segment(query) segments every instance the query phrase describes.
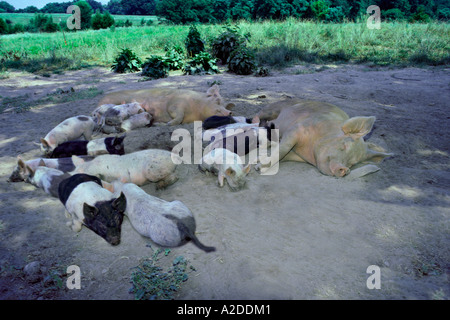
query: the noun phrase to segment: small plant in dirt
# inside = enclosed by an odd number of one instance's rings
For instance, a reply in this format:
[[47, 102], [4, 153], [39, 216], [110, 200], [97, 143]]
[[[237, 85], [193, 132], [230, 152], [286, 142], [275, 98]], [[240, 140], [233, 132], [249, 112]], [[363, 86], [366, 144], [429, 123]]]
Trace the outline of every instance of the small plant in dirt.
[[116, 58], [111, 68], [113, 72], [120, 73], [135, 72], [139, 71], [142, 62], [141, 61], [137, 55], [131, 50], [127, 48], [124, 48], [119, 54]]
[[164, 59], [166, 64], [170, 70], [179, 70], [183, 68], [184, 52], [182, 47], [177, 45], [171, 48], [167, 48], [165, 49], [166, 53]]
[[264, 77], [269, 76], [270, 72], [270, 70], [266, 67], [261, 67], [257, 68], [257, 69], [255, 73], [255, 76], [260, 77]]
[[[131, 277], [132, 288], [130, 290], [136, 300], [172, 300], [183, 283], [187, 281], [189, 277], [188, 274], [189, 271], [195, 271], [195, 268], [189, 265], [189, 261], [182, 256], [178, 256], [173, 259], [170, 266], [165, 270], [159, 265], [159, 261], [167, 264], [171, 250], [169, 249], [164, 250], [157, 249], [152, 256], [141, 260], [138, 266], [134, 268]], [[160, 260], [162, 257], [164, 261]], [[160, 255], [164, 252], [163, 256]]]
[[184, 74], [195, 75], [212, 74], [219, 73], [219, 70], [217, 66], [217, 59], [212, 57], [209, 53], [205, 52], [200, 53], [195, 55], [191, 60], [187, 62], [183, 70]]
[[155, 79], [164, 78], [168, 76], [168, 72], [169, 68], [165, 58], [164, 58], [160, 56], [152, 56], [146, 60], [142, 65], [142, 70], [141, 75], [145, 77], [147, 78], [145, 79]]
[[239, 32], [239, 27], [228, 25], [224, 27], [225, 31], [220, 34], [212, 43], [212, 52], [214, 56], [221, 60], [222, 64], [226, 64], [230, 55], [232, 51], [241, 46], [244, 46], [249, 39], [250, 34], [242, 35]]
[[254, 53], [248, 47], [244, 46], [240, 46], [234, 50], [230, 55], [228, 62], [228, 67], [229, 71], [235, 73], [239, 75], [248, 75], [253, 73], [256, 68], [256, 65]]
[[185, 45], [188, 57], [193, 57], [206, 49], [205, 48], [204, 42], [201, 38], [201, 36], [199, 32], [195, 26], [191, 26], [187, 37], [185, 40]]

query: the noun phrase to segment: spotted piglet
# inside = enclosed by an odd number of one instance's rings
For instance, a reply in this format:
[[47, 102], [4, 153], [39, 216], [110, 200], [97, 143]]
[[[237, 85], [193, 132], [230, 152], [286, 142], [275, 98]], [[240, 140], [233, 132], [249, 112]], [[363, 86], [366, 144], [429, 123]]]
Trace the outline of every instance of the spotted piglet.
[[121, 155], [125, 154], [123, 141], [125, 136], [120, 137], [110, 137], [98, 139], [87, 141], [86, 140], [82, 141], [77, 140], [73, 141], [68, 141], [61, 144], [54, 149], [49, 158], [62, 158], [71, 157], [73, 154], [78, 156], [83, 155], [96, 156], [104, 154], [116, 154]]
[[66, 119], [49, 132], [45, 137], [40, 140], [41, 144], [41, 149], [44, 154], [49, 154], [59, 145], [64, 142], [77, 139], [84, 135], [85, 140], [90, 140], [96, 125], [94, 121], [91, 117], [81, 115]]
[[199, 248], [206, 252], [216, 251], [214, 247], [209, 247], [202, 244], [195, 235], [196, 224], [192, 212], [181, 202], [177, 200], [170, 202], [161, 199], [148, 194], [138, 186], [132, 183], [123, 183], [116, 181], [112, 183], [116, 195], [120, 192], [126, 196], [127, 202], [125, 214], [129, 219], [135, 230], [141, 235], [149, 238], [157, 244], [164, 247], [177, 247], [191, 241]]
[[127, 201], [125, 195], [122, 193], [117, 197], [111, 192], [103, 188], [101, 180], [97, 177], [85, 174], [76, 174], [71, 177], [61, 182], [58, 191], [60, 201], [62, 202], [66, 209], [66, 216], [73, 220], [68, 223], [74, 231], [79, 232], [84, 225], [99, 235], [112, 245], [116, 245], [120, 244], [121, 228]]

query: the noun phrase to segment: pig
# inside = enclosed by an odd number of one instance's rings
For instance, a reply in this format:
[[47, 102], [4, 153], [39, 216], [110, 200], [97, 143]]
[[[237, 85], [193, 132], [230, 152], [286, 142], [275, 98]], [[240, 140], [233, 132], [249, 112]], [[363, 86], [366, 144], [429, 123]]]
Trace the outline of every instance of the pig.
[[42, 188], [48, 194], [54, 197], [58, 198], [58, 191], [59, 185], [62, 181], [71, 177], [70, 173], [60, 171], [56, 169], [43, 166], [41, 166], [46, 164], [41, 160], [40, 167], [39, 165], [35, 171], [28, 166], [29, 175], [26, 181], [32, 184], [39, 188]]
[[195, 234], [196, 224], [193, 214], [183, 203], [177, 200], [169, 202], [148, 194], [138, 186], [132, 183], [121, 183], [116, 181], [112, 183], [115, 195], [121, 192], [125, 195], [127, 202], [125, 213], [133, 227], [139, 234], [150, 239], [157, 244], [164, 247], [177, 247], [191, 241], [199, 248], [206, 252], [216, 251], [214, 247], [206, 246], [199, 241]]
[[216, 128], [235, 123], [251, 123], [252, 119], [248, 119], [244, 117], [238, 116], [234, 116], [228, 115], [230, 116], [212, 116], [208, 118], [203, 121], [202, 128], [205, 130], [212, 129]]
[[94, 176], [83, 174], [76, 174], [64, 180], [59, 184], [58, 191], [58, 195], [60, 200], [65, 207], [66, 211], [66, 216], [72, 221], [68, 223], [74, 232], [79, 232], [83, 225], [90, 229], [106, 240], [110, 244], [114, 246], [120, 244], [121, 228], [126, 207], [126, 196], [122, 193], [117, 197], [111, 192], [103, 187], [100, 179]]
[[91, 161], [87, 162], [77, 156], [73, 156], [73, 162], [76, 167], [73, 173], [84, 173], [94, 175], [99, 177], [106, 182], [111, 182], [115, 180], [119, 180], [125, 183], [131, 182], [141, 186], [150, 182], [155, 182], [158, 189], [166, 187], [176, 182], [178, 178], [175, 173], [176, 166], [173, 162], [171, 156], [171, 152], [165, 150], [153, 149], [148, 149], [120, 156], [118, 155], [100, 155]]
[[147, 112], [143, 112], [138, 114], [137, 114], [130, 117], [122, 122], [120, 126], [121, 131], [130, 131], [134, 129], [144, 127], [148, 127], [152, 126], [154, 118]]
[[218, 175], [218, 182], [220, 187], [224, 187], [224, 179], [226, 179], [231, 190], [233, 191], [237, 191], [243, 188], [246, 184], [246, 177], [252, 168], [250, 163], [245, 167], [240, 157], [236, 154], [224, 148], [216, 148], [211, 151], [204, 156], [203, 156], [201, 165], [199, 163], [199, 169], [203, 172], [207, 171]]
[[138, 90], [129, 90], [114, 92], [107, 95], [100, 101], [100, 104], [121, 104], [135, 101], [141, 104], [145, 111], [151, 114], [155, 122], [162, 123], [169, 125], [175, 125], [189, 123], [196, 121], [202, 121], [213, 115], [227, 116], [231, 114], [230, 110], [235, 106], [231, 103], [224, 106], [223, 100], [220, 95], [218, 86], [215, 85], [208, 89], [206, 94], [204, 94], [190, 90], [162, 88], [158, 88]]
[[105, 124], [115, 126], [119, 125], [125, 120], [134, 115], [144, 112], [144, 110], [139, 103], [135, 102], [129, 103], [116, 105], [112, 104], [106, 104], [102, 105], [95, 109], [92, 113], [92, 117], [96, 119], [97, 124], [101, 126]]
[[60, 144], [67, 141], [79, 139], [83, 135], [86, 140], [91, 140], [92, 135], [95, 128], [96, 124], [92, 118], [88, 116], [80, 115], [78, 116], [72, 117], [65, 120], [59, 124], [53, 129], [43, 138], [41, 138], [41, 149], [44, 154], [49, 154]]
[[242, 124], [234, 130], [232, 125], [221, 127], [213, 130], [209, 130], [204, 133], [204, 137], [207, 141], [208, 136], [212, 134], [211, 143], [207, 145], [204, 152], [208, 153], [212, 150], [218, 148], [225, 148], [232, 152], [237, 154], [241, 157], [260, 147], [260, 141], [264, 141], [271, 142], [273, 138], [277, 141], [277, 137], [272, 137], [275, 128], [273, 124], [271, 126], [259, 127], [255, 124]]
[[[69, 172], [75, 170], [75, 167], [73, 163], [72, 158], [63, 158], [55, 159], [39, 158], [26, 161], [23, 161], [19, 155], [18, 159], [17, 164], [9, 178], [7, 182], [16, 182], [25, 181], [31, 172], [30, 170], [35, 171], [39, 165], [42, 165], [50, 168], [54, 168], [64, 172]], [[95, 157], [87, 156], [79, 156], [85, 161], [90, 161]]]
[[61, 144], [52, 151], [50, 158], [63, 158], [70, 157], [73, 155], [84, 155], [95, 156], [105, 154], [116, 154], [121, 155], [125, 154], [123, 141], [125, 136], [120, 137], [110, 137], [92, 140], [90, 141], [68, 141]]
[[[344, 177], [350, 172], [350, 168], [356, 164], [370, 162], [379, 162], [392, 155], [373, 144], [365, 142], [363, 138], [370, 132], [376, 117], [355, 117], [351, 118], [342, 110], [336, 106], [323, 102], [308, 100], [304, 100], [299, 103], [282, 109], [278, 117], [272, 122], [279, 131], [281, 138], [279, 146], [279, 161], [293, 161], [306, 162], [316, 166], [322, 174], [337, 177]], [[366, 172], [360, 168], [359, 172]]]

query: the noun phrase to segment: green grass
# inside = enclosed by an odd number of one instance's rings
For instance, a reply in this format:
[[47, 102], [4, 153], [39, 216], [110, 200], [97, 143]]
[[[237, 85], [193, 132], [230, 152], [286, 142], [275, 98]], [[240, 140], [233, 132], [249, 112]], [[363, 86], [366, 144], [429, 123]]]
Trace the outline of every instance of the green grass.
[[[281, 22], [270, 21], [260, 22], [238, 22], [241, 32], [251, 34], [249, 46], [254, 49], [259, 63], [272, 67], [282, 67], [298, 62], [317, 63], [325, 63], [338, 61], [384, 65], [435, 65], [448, 64], [450, 60], [450, 24], [444, 23], [412, 24], [404, 22], [381, 23], [381, 29], [368, 29], [365, 23], [327, 24], [291, 19]], [[179, 45], [184, 47], [184, 41], [189, 31], [189, 26], [175, 25], [154, 25], [146, 27], [115, 28], [115, 30], [94, 30], [70, 32], [65, 32], [66, 46], [62, 32], [50, 34], [33, 34], [27, 33], [2, 36], [0, 40], [0, 62], [3, 57], [3, 68], [16, 68], [29, 70], [27, 66], [37, 69], [42, 64], [51, 69], [50, 61], [61, 64], [61, 69], [76, 69], [94, 65], [110, 67], [121, 48], [131, 48], [143, 61], [152, 55], [163, 55], [165, 46]], [[208, 45], [223, 30], [223, 25], [199, 25], [198, 29]], [[12, 58], [4, 52], [14, 52], [22, 58]]]

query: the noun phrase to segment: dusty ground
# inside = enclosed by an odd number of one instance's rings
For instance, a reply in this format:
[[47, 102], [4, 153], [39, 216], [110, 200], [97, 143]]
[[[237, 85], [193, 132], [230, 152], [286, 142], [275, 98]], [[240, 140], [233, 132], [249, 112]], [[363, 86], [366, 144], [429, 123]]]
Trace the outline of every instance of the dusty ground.
[[[0, 82], [0, 97], [13, 104], [0, 117], [0, 299], [134, 299], [129, 292], [131, 271], [142, 258], [151, 256], [156, 246], [135, 232], [128, 220], [124, 220], [121, 245], [113, 247], [85, 227], [78, 235], [67, 228], [62, 203], [29, 184], [6, 182], [16, 162], [17, 154], [28, 160], [40, 156], [36, 142], [57, 124], [71, 116], [91, 113], [102, 96], [52, 104], [46, 98], [50, 96], [57, 102], [73, 88], [77, 94], [88, 88], [96, 88], [104, 93], [126, 88], [167, 87], [187, 88], [203, 92], [215, 81], [219, 83], [223, 98], [236, 104], [235, 115], [252, 116], [264, 106], [287, 95], [315, 99], [335, 104], [352, 116], [377, 116], [375, 127], [368, 139], [396, 155], [380, 164], [381, 171], [353, 181], [325, 176], [308, 164], [285, 162], [275, 176], [260, 176], [255, 170], [251, 173], [246, 190], [235, 192], [218, 188], [216, 177], [201, 174], [195, 165], [184, 165], [177, 168], [181, 179], [166, 190], [156, 191], [153, 185], [144, 186], [145, 191], [167, 200], [181, 199], [196, 216], [198, 236], [204, 244], [217, 246], [217, 252], [206, 254], [192, 244], [173, 249], [170, 256], [184, 255], [196, 269], [177, 295], [177, 299], [448, 299], [450, 295], [450, 235], [449, 231], [450, 177], [450, 154], [449, 69], [438, 68], [376, 69], [363, 66], [342, 66], [316, 69], [310, 66], [291, 68], [264, 78], [223, 74], [211, 76], [174, 76], [156, 81], [142, 82], [137, 74], [117, 75], [103, 69], [68, 72], [47, 78], [13, 72]], [[171, 127], [150, 127], [132, 132], [126, 140], [128, 152], [147, 147], [169, 148]], [[79, 265], [81, 272], [81, 289], [67, 290], [65, 269], [70, 265]], [[369, 290], [366, 286], [369, 265], [380, 266], [381, 289]], [[35, 277], [26, 277], [22, 268], [37, 260], [41, 266]], [[19, 113], [13, 111], [24, 111], [27, 105], [34, 105], [31, 110]]]

